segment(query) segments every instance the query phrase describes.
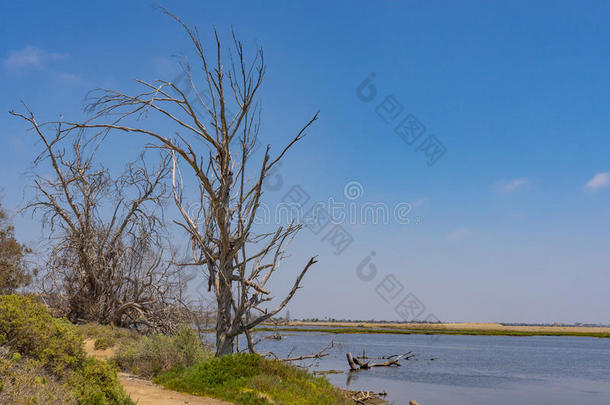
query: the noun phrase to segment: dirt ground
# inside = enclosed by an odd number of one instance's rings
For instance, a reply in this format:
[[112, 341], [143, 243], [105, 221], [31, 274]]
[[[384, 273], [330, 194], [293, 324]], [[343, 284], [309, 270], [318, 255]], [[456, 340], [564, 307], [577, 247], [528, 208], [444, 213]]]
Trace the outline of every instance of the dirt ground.
[[84, 344], [84, 349], [88, 356], [95, 357], [102, 360], [106, 360], [114, 355], [116, 348], [112, 347], [104, 350], [96, 350], [94, 347], [94, 339], [85, 339]]
[[[119, 373], [119, 379], [125, 390], [133, 401], [140, 405], [230, 405], [232, 403], [216, 399], [185, 394], [165, 389], [147, 380], [125, 373]], [[94, 350], [94, 339], [85, 339], [84, 346], [86, 353], [90, 356], [105, 360], [111, 357], [114, 353], [115, 348], [111, 348], [104, 350]]]
[[164, 389], [150, 382], [125, 373], [119, 373], [119, 378], [125, 390], [129, 395], [133, 401], [140, 405], [223, 405], [232, 403], [207, 397], [194, 396]]

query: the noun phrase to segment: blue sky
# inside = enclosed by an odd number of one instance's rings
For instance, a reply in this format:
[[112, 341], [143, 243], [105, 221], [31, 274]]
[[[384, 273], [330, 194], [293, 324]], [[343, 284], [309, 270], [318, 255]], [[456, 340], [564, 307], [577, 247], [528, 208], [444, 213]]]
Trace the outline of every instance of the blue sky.
[[[410, 292], [426, 307], [421, 315], [448, 321], [610, 322], [610, 305], [608, 301], [610, 222], [610, 75], [610, 6], [601, 2], [430, 2], [366, 1], [324, 2], [182, 2], [165, 5], [208, 38], [214, 24], [225, 38], [233, 25], [247, 47], [263, 46], [268, 70], [261, 94], [263, 106], [263, 139], [278, 148], [319, 109], [320, 118], [307, 138], [295, 148], [281, 168], [282, 188], [266, 191], [266, 202], [276, 204], [295, 184], [308, 192], [312, 201], [343, 200], [346, 182], [359, 182], [364, 193], [355, 203], [380, 202], [392, 207], [403, 201], [412, 204], [410, 224], [344, 224], [353, 242], [338, 256], [324, 239], [306, 229], [292, 245], [292, 255], [273, 285], [280, 290], [286, 289], [301, 264], [313, 253], [321, 258], [289, 308], [293, 316], [351, 318], [400, 319], [395, 307]], [[0, 110], [19, 109], [23, 99], [41, 120], [82, 117], [82, 100], [87, 90], [100, 86], [134, 90], [134, 79], [174, 79], [176, 56], [191, 52], [183, 31], [148, 2], [22, 2], [0, 4]], [[29, 180], [25, 174], [40, 146], [21, 122], [4, 113], [0, 117], [2, 187], [5, 206], [15, 212], [23, 202], [23, 191]], [[140, 140], [114, 138], [100, 155], [109, 166], [119, 166], [132, 156]], [[413, 114], [427, 131], [411, 146], [394, 133], [394, 126], [408, 114]], [[432, 133], [447, 150], [433, 166], [428, 166], [418, 143]], [[34, 241], [41, 236], [37, 221], [19, 216], [15, 218], [20, 239]], [[388, 95], [403, 107], [400, 115], [388, 125], [375, 111]], [[373, 72], [377, 97], [369, 103], [360, 100], [355, 89]], [[358, 277], [357, 267], [374, 250], [375, 278], [367, 282]], [[385, 300], [377, 294], [390, 280], [400, 283]]]

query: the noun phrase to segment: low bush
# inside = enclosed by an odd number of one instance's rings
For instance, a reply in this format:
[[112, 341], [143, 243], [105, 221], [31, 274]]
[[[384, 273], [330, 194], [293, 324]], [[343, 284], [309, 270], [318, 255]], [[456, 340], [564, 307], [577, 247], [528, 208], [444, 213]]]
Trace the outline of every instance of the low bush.
[[150, 336], [142, 336], [138, 340], [121, 345], [117, 351], [113, 359], [120, 368], [141, 376], [152, 377], [164, 371], [179, 367], [181, 368], [188, 367], [202, 361], [212, 358], [213, 354], [206, 348], [193, 330], [184, 326], [173, 336], [157, 334]]
[[110, 325], [102, 325], [94, 323], [85, 323], [87, 324], [78, 325], [78, 329], [85, 339], [98, 339], [107, 340], [110, 347], [118, 343], [133, 341], [139, 339], [140, 335], [138, 332], [129, 329], [117, 327]]
[[189, 368], [176, 369], [162, 373], [153, 381], [171, 389], [198, 395], [206, 395], [245, 405], [271, 404], [272, 403], [309, 405], [328, 404], [346, 405], [351, 403], [341, 391], [331, 385], [326, 379], [312, 376], [305, 371], [279, 361], [265, 359], [257, 355], [243, 353], [219, 357], [205, 362], [201, 362]]
[[0, 332], [11, 349], [23, 355], [39, 360], [53, 372], [61, 375], [65, 370], [74, 368], [86, 358], [82, 345], [82, 339], [72, 324], [66, 320], [53, 318], [45, 307], [37, 302], [31, 297], [15, 295], [2, 295], [0, 299]]
[[[133, 403], [124, 392], [117, 378], [116, 370], [108, 364], [85, 356], [82, 337], [77, 328], [66, 320], [53, 318], [45, 307], [30, 297], [14, 295], [0, 296], [0, 342], [4, 342], [4, 350], [11, 356], [4, 359], [5, 374], [2, 378], [3, 385], [13, 387], [11, 392], [18, 392], [28, 384], [28, 378], [40, 378], [44, 381], [56, 381], [70, 391], [72, 400], [81, 405], [124, 405]], [[13, 363], [30, 369], [28, 376], [15, 380], [12, 376], [17, 366], [8, 367], [6, 360], [10, 358]], [[36, 391], [39, 398], [46, 395], [47, 391], [44, 384], [31, 384], [30, 387]], [[61, 401], [51, 401], [33, 400], [32, 404], [37, 403], [64, 403]]]
[[134, 404], [125, 393], [117, 376], [117, 371], [113, 366], [106, 362], [92, 358], [87, 358], [82, 365], [82, 369], [77, 372], [72, 373], [68, 379], [69, 385], [75, 394], [79, 404], [94, 405], [117, 404]]
[[94, 340], [94, 346], [95, 350], [104, 350], [113, 347], [116, 343], [114, 339], [114, 338], [107, 336], [103, 336], [98, 338]]
[[78, 403], [72, 390], [67, 387], [53, 375], [46, 370], [40, 361], [32, 359], [22, 359], [16, 360], [16, 358], [9, 360], [0, 358], [0, 404], [7, 404], [24, 405], [47, 404], [59, 404], [76, 405]]

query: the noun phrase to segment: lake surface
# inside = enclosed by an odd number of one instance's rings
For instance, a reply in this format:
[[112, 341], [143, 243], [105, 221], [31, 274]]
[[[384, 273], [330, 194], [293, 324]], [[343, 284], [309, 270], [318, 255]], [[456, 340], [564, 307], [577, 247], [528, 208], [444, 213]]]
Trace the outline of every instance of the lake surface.
[[[335, 345], [329, 356], [319, 360], [304, 362], [314, 370], [344, 370], [343, 374], [331, 374], [327, 376], [330, 382], [342, 388], [387, 392], [390, 403], [406, 404], [413, 398], [423, 405], [445, 404], [458, 405], [512, 405], [517, 404], [554, 405], [563, 404], [610, 405], [610, 339], [578, 337], [525, 337], [497, 336], [336, 334], [285, 332], [281, 341], [264, 340], [257, 346], [260, 351], [272, 350], [279, 356], [293, 356], [317, 352], [334, 338]], [[381, 367], [349, 373], [345, 353], [361, 354], [364, 348], [368, 356], [385, 356], [412, 351], [418, 354], [416, 358], [402, 362], [402, 367]]]

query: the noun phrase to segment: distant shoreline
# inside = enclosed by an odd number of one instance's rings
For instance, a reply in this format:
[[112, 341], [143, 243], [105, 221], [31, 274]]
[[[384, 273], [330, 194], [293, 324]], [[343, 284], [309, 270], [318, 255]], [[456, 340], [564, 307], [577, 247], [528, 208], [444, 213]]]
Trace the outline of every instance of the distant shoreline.
[[[309, 321], [289, 321], [281, 324], [281, 331], [319, 332], [339, 334], [348, 333], [393, 334], [439, 334], [462, 335], [488, 335], [511, 336], [566, 336], [610, 338], [610, 327], [568, 326], [532, 326], [504, 325], [497, 323], [391, 323], [351, 322], [340, 321], [336, 322], [322, 321], [315, 322]], [[274, 331], [274, 327], [268, 325], [256, 329], [262, 331]]]

